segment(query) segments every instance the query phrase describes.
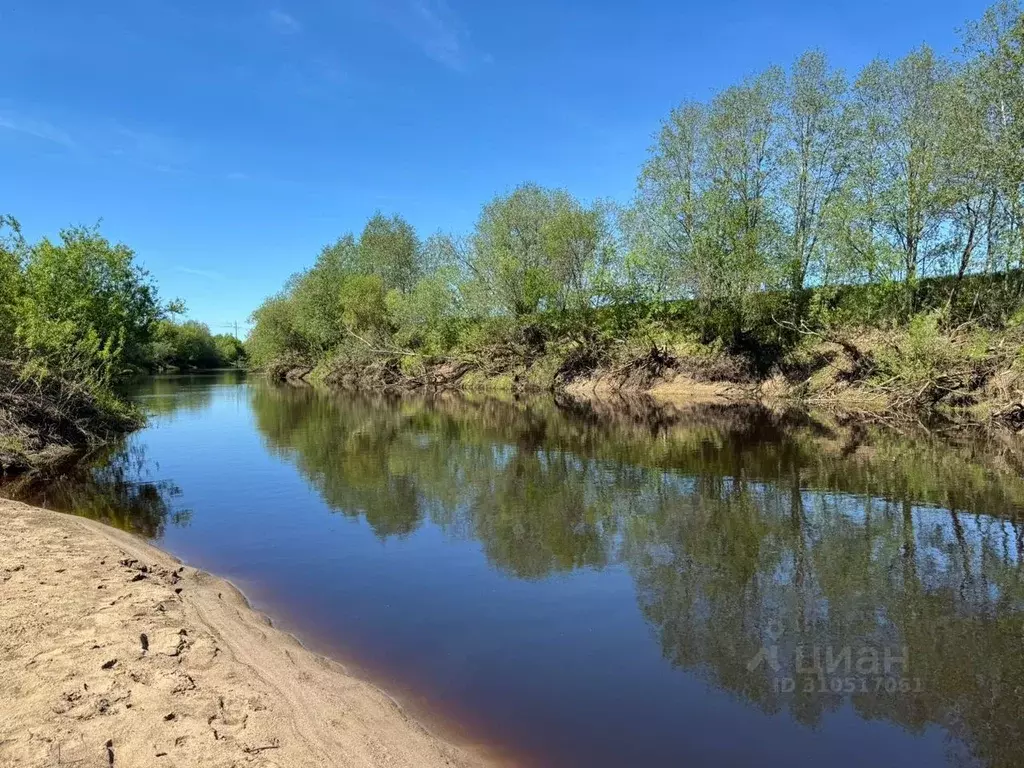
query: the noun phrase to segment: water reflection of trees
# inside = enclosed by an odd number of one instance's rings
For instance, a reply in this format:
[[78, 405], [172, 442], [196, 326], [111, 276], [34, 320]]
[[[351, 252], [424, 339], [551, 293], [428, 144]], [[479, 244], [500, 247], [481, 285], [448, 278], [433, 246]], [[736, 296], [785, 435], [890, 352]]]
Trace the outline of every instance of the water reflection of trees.
[[[736, 692], [770, 712], [786, 709], [810, 725], [848, 700], [864, 718], [884, 718], [916, 731], [933, 722], [964, 738], [987, 765], [1012, 764], [1021, 728], [1024, 670], [1020, 654], [1024, 607], [1016, 524], [980, 516], [953, 514], [892, 502], [734, 482], [715, 487], [704, 483], [698, 496], [690, 496], [681, 515], [675, 488], [651, 498], [628, 522], [623, 555], [635, 579], [640, 607], [657, 632], [665, 656], [676, 665], [701, 671], [718, 685]], [[920, 693], [875, 691], [873, 678], [864, 679], [870, 691], [849, 696], [804, 687], [795, 665], [797, 646], [834, 650], [871, 648], [900, 657], [905, 646], [909, 670], [896, 669], [895, 675], [920, 680]], [[778, 671], [765, 664], [749, 668], [761, 648], [777, 645], [783, 668]], [[799, 681], [793, 692], [779, 693], [775, 681], [789, 677]]]
[[[704, 676], [769, 712], [787, 711], [809, 725], [849, 702], [864, 718], [883, 718], [916, 732], [933, 723], [944, 727], [986, 765], [1014, 763], [1024, 710], [1023, 529], [1016, 517], [1024, 505], [1024, 480], [1006, 469], [1013, 455], [988, 444], [951, 445], [926, 436], [904, 437], [753, 408], [706, 408], [683, 413], [642, 407], [601, 410], [592, 406], [457, 399], [388, 400], [261, 387], [251, 393], [258, 424], [270, 448], [291, 459], [336, 511], [364, 517], [380, 537], [407, 534], [428, 520], [452, 534], [478, 539], [493, 565], [522, 578], [539, 578], [556, 571], [623, 563], [634, 577], [639, 604], [670, 662]], [[895, 672], [920, 681], [920, 692], [778, 689], [779, 678], [800, 677], [793, 665], [797, 646], [907, 653], [910, 669]], [[778, 646], [782, 670], [750, 663], [768, 644]]]
[[[0, 486], [0, 495], [98, 520], [149, 538], [161, 538], [167, 524], [186, 525], [190, 517], [190, 511], [175, 508], [175, 501], [182, 493], [173, 481], [153, 477], [160, 470], [146, 455], [142, 439], [131, 437], [120, 443], [105, 447], [55, 472], [20, 478]], [[159, 417], [184, 411], [198, 413], [209, 407], [218, 387], [228, 387], [228, 395], [244, 397], [245, 390], [236, 386], [245, 380], [245, 372], [226, 370], [210, 373], [165, 375], [142, 378], [127, 385], [126, 392], [152, 416]]]
[[480, 431], [472, 420], [450, 418], [445, 411], [426, 408], [423, 401], [390, 401], [324, 396], [312, 390], [283, 390], [258, 386], [252, 393], [257, 422], [270, 448], [293, 461], [331, 507], [349, 515], [363, 516], [379, 537], [413, 532], [427, 516], [450, 532], [478, 538], [497, 565], [521, 577], [541, 577], [553, 570], [605, 563], [606, 555], [598, 521], [601, 499], [577, 481], [578, 460], [572, 455], [542, 450], [543, 434], [536, 434], [528, 416], [505, 444]]
[[161, 538], [167, 524], [186, 525], [190, 515], [189, 510], [175, 509], [174, 500], [181, 495], [181, 489], [171, 481], [152, 478], [153, 467], [141, 444], [130, 440], [105, 448], [58, 476], [41, 475], [23, 478], [0, 487], [2, 495], [46, 508], [69, 512], [150, 538]]
[[183, 374], [170, 374], [144, 377], [129, 383], [125, 391], [151, 415], [158, 416], [168, 415], [182, 411], [198, 413], [209, 407], [218, 386], [234, 386], [245, 380], [245, 372], [236, 370], [224, 370], [214, 372]]

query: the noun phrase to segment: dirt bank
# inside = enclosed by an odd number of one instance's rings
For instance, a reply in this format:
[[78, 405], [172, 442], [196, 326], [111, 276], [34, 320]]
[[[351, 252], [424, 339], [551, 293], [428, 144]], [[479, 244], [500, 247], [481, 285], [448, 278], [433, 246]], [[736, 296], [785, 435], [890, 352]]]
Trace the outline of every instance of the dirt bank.
[[119, 436], [142, 426], [144, 419], [141, 411], [109, 393], [105, 395], [74, 380], [50, 374], [27, 375], [20, 364], [0, 358], [0, 476], [58, 465], [73, 455], [109, 442]]
[[926, 423], [942, 427], [1024, 432], [1024, 325], [997, 331], [971, 325], [945, 330], [932, 314], [915, 320], [909, 327], [884, 330], [861, 328], [807, 331], [791, 346], [738, 353], [687, 340], [664, 344], [595, 346], [540, 341], [532, 345], [498, 344], [486, 354], [466, 355], [466, 359], [425, 359], [414, 364], [389, 352], [370, 359], [327, 358], [314, 367], [282, 368], [267, 371], [278, 378], [370, 391], [435, 391], [451, 389], [520, 395], [546, 391], [584, 399], [596, 396], [643, 394], [670, 401], [719, 401], [754, 400], [860, 413], [867, 419], [893, 424]]
[[0, 766], [156, 767], [279, 766], [480, 766], [485, 758], [437, 739], [409, 717], [384, 692], [347, 674], [342, 666], [305, 650], [293, 637], [274, 628], [226, 581], [182, 565], [176, 559], [130, 535], [85, 520], [0, 499], [0, 676], [6, 688], [0, 702]]

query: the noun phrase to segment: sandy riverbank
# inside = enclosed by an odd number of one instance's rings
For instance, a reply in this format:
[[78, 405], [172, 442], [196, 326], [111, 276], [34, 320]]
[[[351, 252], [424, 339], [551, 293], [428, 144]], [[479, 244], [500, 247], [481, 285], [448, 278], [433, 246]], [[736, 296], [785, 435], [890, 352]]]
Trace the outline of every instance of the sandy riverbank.
[[385, 692], [348, 674], [342, 666], [307, 651], [293, 637], [274, 628], [226, 581], [182, 565], [176, 559], [130, 535], [87, 520], [0, 500], [0, 677], [5, 687], [0, 703], [0, 765], [101, 767], [334, 766], [482, 766], [484, 758], [438, 739], [406, 715]]

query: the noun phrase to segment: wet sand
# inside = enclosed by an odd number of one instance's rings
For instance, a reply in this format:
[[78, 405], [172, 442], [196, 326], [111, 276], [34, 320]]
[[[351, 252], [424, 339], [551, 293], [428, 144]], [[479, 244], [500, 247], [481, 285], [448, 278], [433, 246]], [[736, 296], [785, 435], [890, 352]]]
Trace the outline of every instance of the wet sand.
[[461, 767], [495, 765], [481, 751], [453, 745], [429, 733], [382, 690], [349, 674], [343, 666], [306, 650], [295, 638], [271, 626], [229, 582], [188, 566], [129, 534], [90, 521], [0, 499], [0, 676], [5, 690], [0, 702], [0, 766], [150, 767], [286, 766]]

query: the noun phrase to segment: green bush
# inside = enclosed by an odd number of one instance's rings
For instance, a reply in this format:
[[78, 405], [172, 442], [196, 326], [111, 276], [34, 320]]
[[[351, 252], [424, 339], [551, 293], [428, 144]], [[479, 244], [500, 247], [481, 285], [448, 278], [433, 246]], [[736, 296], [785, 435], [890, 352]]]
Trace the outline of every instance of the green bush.
[[115, 393], [114, 381], [145, 364], [150, 353], [154, 332], [168, 312], [180, 310], [179, 306], [161, 304], [149, 275], [135, 262], [135, 254], [123, 244], [113, 245], [94, 228], [70, 228], [62, 231], [57, 242], [45, 238], [31, 245], [23, 238], [17, 222], [9, 216], [0, 216], [0, 459], [0, 472], [27, 468], [41, 459], [110, 439], [113, 435], [142, 423], [140, 413]]

